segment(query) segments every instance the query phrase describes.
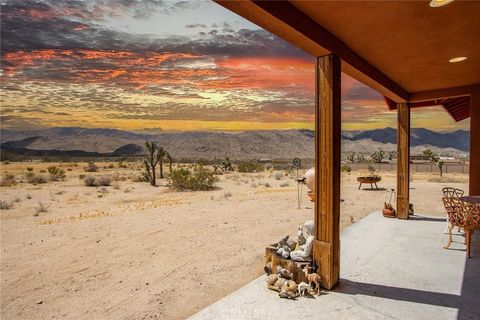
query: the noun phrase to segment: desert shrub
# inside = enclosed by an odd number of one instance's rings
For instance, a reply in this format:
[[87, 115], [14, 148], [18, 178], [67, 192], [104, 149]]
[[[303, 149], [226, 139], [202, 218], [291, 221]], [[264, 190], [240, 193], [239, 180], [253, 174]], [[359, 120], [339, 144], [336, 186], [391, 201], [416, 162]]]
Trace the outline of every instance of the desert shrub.
[[31, 195], [27, 193], [26, 195], [26, 199], [32, 199], [32, 196]]
[[8, 174], [6, 175], [1, 177], [0, 180], [0, 186], [3, 187], [8, 187], [12, 186], [16, 183], [15, 178], [15, 176], [10, 174]]
[[89, 162], [89, 163], [84, 169], [85, 172], [96, 172], [98, 171], [98, 167], [93, 163], [95, 162]]
[[368, 165], [368, 171], [371, 172], [375, 172], [375, 169], [372, 165]]
[[33, 167], [27, 167], [27, 169], [26, 167], [27, 171], [31, 172], [32, 170], [33, 172]]
[[2, 200], [0, 202], [0, 210], [8, 210], [12, 208], [13, 208], [13, 202], [9, 202]]
[[48, 172], [44, 169], [39, 170], [40, 173], [44, 173]]
[[50, 175], [50, 180], [53, 181], [57, 181], [65, 178], [65, 171], [62, 169], [58, 167], [54, 166], [49, 166], [47, 169], [47, 170]]
[[37, 175], [30, 172], [28, 172], [26, 176], [26, 179], [28, 183], [36, 185], [37, 184], [42, 184], [47, 183], [47, 180], [45, 176], [43, 175]]
[[108, 193], [109, 193], [108, 189], [105, 187], [101, 187], [98, 192], [103, 194]]
[[114, 181], [126, 181], [127, 179], [128, 178], [124, 175], [121, 175], [117, 172], [111, 175], [110, 176], [111, 180]]
[[273, 163], [273, 169], [276, 170], [287, 170], [291, 168], [291, 165], [288, 163]]
[[241, 172], [259, 172], [264, 170], [264, 166], [260, 163], [254, 162], [244, 161], [246, 162], [242, 162], [238, 163], [237, 168], [238, 171]]
[[343, 164], [341, 167], [341, 172], [351, 172], [352, 169], [351, 168], [348, 164]]
[[37, 206], [34, 207], [34, 212], [35, 210], [34, 216], [37, 216], [41, 213], [43, 213], [47, 212], [49, 207], [45, 204], [42, 202], [38, 202]]
[[148, 179], [142, 175], [136, 175], [138, 176], [133, 176], [131, 179], [132, 182], [148, 182]]
[[109, 169], [113, 169], [114, 168], [114, 164], [109, 164], [108, 167]]
[[268, 187], [267, 188], [271, 187], [270, 182], [269, 184], [268, 182], [264, 184], [264, 187]]
[[67, 168], [67, 171], [72, 171], [72, 168]]
[[221, 196], [221, 199], [223, 199], [227, 200], [233, 196], [233, 195], [229, 190], [228, 192], [224, 192]]
[[283, 182], [285, 183], [281, 183], [280, 186], [280, 187], [284, 188], [282, 187], [287, 187], [291, 184], [288, 182]]
[[95, 177], [91, 176], [87, 176], [84, 178], [84, 182], [86, 186], [96, 186], [95, 183]]
[[108, 176], [106, 175], [102, 175], [104, 176], [98, 176], [96, 179], [96, 186], [110, 186], [111, 184], [111, 178]]
[[87, 176], [84, 174], [79, 174], [79, 179], [82, 180]]
[[213, 171], [206, 170], [202, 165], [197, 165], [192, 172], [187, 169], [181, 168], [173, 171], [169, 178], [168, 187], [178, 190], [210, 190], [214, 188], [214, 184], [218, 180]]
[[94, 187], [103, 186], [110, 186], [111, 184], [111, 179], [109, 176], [105, 175], [104, 176], [100, 176], [96, 177], [90, 176], [85, 177], [84, 182], [86, 186], [96, 186]]
[[273, 176], [274, 176], [275, 180], [279, 180], [285, 175], [281, 172], [275, 172]]

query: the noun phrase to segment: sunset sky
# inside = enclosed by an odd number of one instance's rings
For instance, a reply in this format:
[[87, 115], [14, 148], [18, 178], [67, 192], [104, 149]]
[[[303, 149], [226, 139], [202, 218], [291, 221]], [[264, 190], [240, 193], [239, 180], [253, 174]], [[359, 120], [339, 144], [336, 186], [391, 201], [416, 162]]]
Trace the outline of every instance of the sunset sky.
[[[314, 58], [213, 2], [203, 1], [118, 0], [82, 1], [78, 0], [16, 1], [6, 0], [1, 4], [1, 128], [26, 129], [61, 126], [113, 128], [132, 130], [159, 128], [166, 130], [235, 130], [313, 128], [314, 112]], [[388, 112], [381, 95], [345, 75], [342, 79], [343, 129], [348, 130], [363, 130], [396, 125], [396, 113]], [[413, 126], [441, 130], [468, 129], [468, 120], [456, 124], [440, 107], [416, 110], [412, 115]]]

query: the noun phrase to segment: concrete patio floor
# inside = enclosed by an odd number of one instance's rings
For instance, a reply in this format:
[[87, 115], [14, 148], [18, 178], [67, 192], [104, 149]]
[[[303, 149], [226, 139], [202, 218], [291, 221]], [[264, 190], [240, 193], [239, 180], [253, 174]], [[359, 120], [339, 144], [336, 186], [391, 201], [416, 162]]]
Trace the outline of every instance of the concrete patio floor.
[[447, 235], [442, 234], [445, 227], [445, 219], [438, 217], [415, 216], [408, 220], [387, 219], [382, 217], [381, 213], [373, 213], [344, 230], [341, 236], [341, 280], [333, 291], [324, 291], [313, 299], [302, 297], [296, 300], [280, 299], [277, 293], [266, 289], [264, 275], [189, 318], [193, 320], [204, 319], [390, 319], [480, 319], [480, 246], [478, 232], [474, 236], [472, 242], [472, 258], [466, 259], [464, 240], [463, 236], [455, 235], [451, 248], [447, 251], [443, 247], [447, 241]]

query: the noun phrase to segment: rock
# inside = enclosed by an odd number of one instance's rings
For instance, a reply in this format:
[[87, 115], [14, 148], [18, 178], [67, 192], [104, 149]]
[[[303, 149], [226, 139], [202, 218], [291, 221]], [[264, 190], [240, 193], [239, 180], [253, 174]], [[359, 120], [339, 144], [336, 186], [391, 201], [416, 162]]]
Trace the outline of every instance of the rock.
[[43, 300], [40, 300], [35, 303], [37, 304], [43, 304]]

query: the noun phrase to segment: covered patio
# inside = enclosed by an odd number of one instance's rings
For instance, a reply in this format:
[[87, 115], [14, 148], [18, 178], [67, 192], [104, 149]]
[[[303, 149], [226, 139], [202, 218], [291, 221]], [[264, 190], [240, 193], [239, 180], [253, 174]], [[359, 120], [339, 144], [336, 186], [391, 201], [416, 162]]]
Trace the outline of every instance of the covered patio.
[[[447, 251], [443, 248], [448, 236], [442, 234], [446, 221], [437, 217], [420, 216], [401, 222], [391, 219], [384, 219], [380, 212], [375, 212], [344, 230], [342, 234], [341, 269], [341, 279], [336, 287], [330, 291], [323, 291], [320, 296], [291, 300], [279, 299], [277, 293], [267, 289], [265, 285], [266, 276], [262, 276], [189, 318], [193, 320], [208, 319], [400, 319], [478, 319], [480, 315], [480, 305], [478, 301], [480, 294], [480, 245], [478, 233], [472, 244], [472, 259], [466, 258], [461, 236], [457, 236], [451, 250]], [[413, 246], [411, 239], [416, 239]]]
[[[423, 279], [415, 277], [420, 269], [431, 273], [432, 280], [453, 276], [443, 289], [432, 287], [428, 284], [411, 291], [403, 291], [406, 301], [417, 298], [420, 304], [428, 304], [428, 294], [432, 292], [450, 308], [460, 301], [457, 290], [462, 285], [464, 260], [459, 254], [460, 264], [451, 255], [455, 253], [439, 250], [435, 261], [433, 251], [424, 249], [418, 238], [423, 236], [431, 249], [441, 245], [436, 223], [428, 220], [396, 221], [383, 222], [375, 218], [365, 219], [361, 228], [357, 226], [346, 239], [342, 239], [342, 254], [340, 250], [339, 217], [340, 213], [341, 113], [341, 71], [383, 94], [389, 108], [398, 114], [397, 146], [398, 150], [397, 169], [397, 217], [404, 220], [409, 219], [410, 108], [436, 105], [443, 108], [457, 121], [470, 118], [470, 150], [469, 195], [480, 195], [480, 43], [477, 38], [480, 33], [480, 2], [452, 1], [432, 1], [439, 6], [429, 6], [429, 1], [401, 2], [309, 1], [233, 1], [217, 0], [218, 3], [309, 53], [317, 59], [316, 72], [316, 202], [314, 211], [315, 233], [313, 256], [322, 279], [322, 286], [327, 289], [333, 289], [341, 276], [341, 284], [337, 290], [382, 292], [387, 296], [391, 290], [388, 283], [378, 282], [379, 271], [386, 270], [385, 281], [395, 273], [394, 287], [408, 288], [409, 280], [414, 283]], [[372, 232], [384, 234], [399, 233], [387, 242], [391, 251], [384, 251], [385, 239], [373, 239], [363, 242], [366, 260], [358, 255], [352, 255], [352, 246]], [[453, 259], [445, 273], [439, 272], [437, 264], [444, 259]], [[362, 268], [357, 268], [361, 261], [366, 262]], [[370, 245], [376, 249], [368, 255]], [[396, 257], [401, 251], [405, 256]], [[418, 261], [414, 261], [417, 249]], [[426, 255], [429, 259], [419, 258]], [[374, 260], [376, 267], [371, 267]]]

